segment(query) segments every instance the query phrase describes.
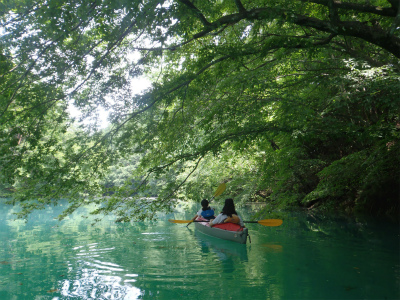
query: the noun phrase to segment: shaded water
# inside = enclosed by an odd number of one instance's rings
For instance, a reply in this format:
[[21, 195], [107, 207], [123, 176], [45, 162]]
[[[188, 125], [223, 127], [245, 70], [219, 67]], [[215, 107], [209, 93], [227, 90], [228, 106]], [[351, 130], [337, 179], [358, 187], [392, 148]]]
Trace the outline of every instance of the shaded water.
[[[0, 299], [207, 299], [396, 299], [400, 299], [399, 225], [380, 220], [361, 220], [338, 217], [315, 216], [305, 213], [285, 213], [283, 226], [277, 227], [266, 227], [256, 224], [248, 224], [252, 244], [242, 245], [205, 236], [195, 231], [194, 227], [169, 223], [168, 218], [189, 219], [197, 209], [197, 205], [188, 208], [188, 215], [182, 209], [155, 222], [134, 222], [130, 224], [115, 224], [112, 219], [104, 219], [92, 227], [92, 220], [83, 217], [84, 209], [61, 222], [52, 219], [60, 212], [59, 207], [33, 213], [28, 223], [13, 220], [12, 207], [0, 204]], [[246, 220], [251, 213], [250, 209], [240, 208], [240, 212]]]

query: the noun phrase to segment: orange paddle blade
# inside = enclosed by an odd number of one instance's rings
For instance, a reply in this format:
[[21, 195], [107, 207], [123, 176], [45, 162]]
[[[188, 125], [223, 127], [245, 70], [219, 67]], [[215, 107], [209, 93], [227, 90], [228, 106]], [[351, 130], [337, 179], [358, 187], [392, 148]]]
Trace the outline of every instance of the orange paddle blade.
[[176, 224], [185, 223], [189, 223], [193, 221], [191, 220], [179, 220], [169, 219], [168, 221], [172, 223], [178, 223]]
[[283, 221], [284, 220], [278, 219], [267, 219], [263, 220], [257, 221], [257, 223], [262, 225], [265, 226], [278, 226], [282, 225]]

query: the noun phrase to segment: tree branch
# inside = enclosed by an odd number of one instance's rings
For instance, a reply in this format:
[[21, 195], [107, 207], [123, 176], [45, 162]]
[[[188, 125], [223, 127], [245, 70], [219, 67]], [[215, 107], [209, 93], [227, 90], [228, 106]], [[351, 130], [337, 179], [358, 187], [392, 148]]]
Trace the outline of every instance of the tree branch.
[[297, 15], [293, 22], [298, 25], [314, 28], [317, 30], [345, 36], [350, 36], [362, 39], [368, 42], [376, 45], [388, 51], [400, 59], [400, 39], [396, 36], [391, 35], [379, 27], [375, 26], [369, 26], [364, 24], [360, 22], [350, 21], [341, 21], [338, 25], [333, 31], [333, 29], [330, 22], [320, 20], [316, 18], [303, 16], [304, 15]]
[[247, 12], [240, 0], [234, 0], [235, 4], [239, 11], [239, 13], [245, 13]]
[[333, 38], [337, 36], [338, 35], [331, 33], [333, 34], [331, 34], [326, 38], [316, 42], [315, 41], [313, 45], [318, 46], [329, 44], [332, 40]]
[[187, 0], [179, 0], [179, 2], [180, 2], [187, 6], [200, 20], [205, 27], [207, 27], [211, 25], [207, 20], [203, 14], [201, 12], [194, 4]]
[[[397, 13], [390, 30], [389, 34], [392, 36], [397, 29], [398, 28], [400, 27], [400, 6], [398, 2], [397, 3]], [[393, 3], [392, 5], [394, 6]]]
[[396, 11], [398, 11], [400, 8], [400, 2], [397, 0], [387, 0], [392, 6], [392, 8]]
[[171, 192], [168, 196], [163, 199], [165, 201], [171, 198], [179, 189], [187, 180], [194, 172], [197, 169], [200, 162], [203, 158], [205, 156], [200, 156], [200, 157], [197, 161], [194, 167], [193, 168], [183, 181]]
[[340, 51], [344, 51], [341, 49], [343, 49], [353, 57], [357, 58], [364, 60], [369, 63], [372, 67], [381, 67], [384, 65], [383, 63], [376, 60], [375, 60], [369, 56], [364, 53], [360, 51], [355, 50], [350, 48], [343, 43], [337, 42], [333, 42], [334, 45], [337, 45], [341, 48], [338, 48], [334, 46], [332, 48], [335, 50]]
[[[387, 0], [393, 5], [390, 8], [386, 7], [382, 7], [362, 4], [346, 2], [343, 2], [339, 0], [300, 0], [303, 2], [308, 2], [323, 5], [329, 7], [332, 1], [338, 9], [352, 10], [360, 12], [368, 13], [372, 13], [378, 15], [389, 17], [395, 17], [396, 15], [398, 4], [398, 0], [391, 0]], [[396, 5], [396, 1], [397, 1], [397, 7]]]
[[[400, 59], [400, 38], [389, 33], [376, 26], [369, 26], [360, 22], [352, 21], [340, 21], [335, 15], [335, 10], [333, 7], [332, 16], [336, 21], [337, 25], [333, 27], [331, 22], [325, 21], [312, 17], [296, 14], [292, 14], [292, 19], [288, 21], [301, 26], [309, 27], [336, 35], [350, 36], [362, 39], [368, 42], [376, 45], [388, 51]], [[261, 8], [253, 9], [244, 13], [236, 13], [224, 16], [209, 25], [202, 31], [197, 33], [190, 39], [178, 46], [186, 44], [196, 39], [203, 37], [222, 26], [235, 24], [245, 19], [250, 20], [258, 20], [267, 19], [271, 14], [271, 8], [267, 7]], [[345, 6], [339, 4], [334, 0], [313, 0], [314, 3], [321, 2], [321, 4], [328, 5], [328, 1], [335, 4], [336, 8], [344, 8]], [[285, 15], [285, 12], [276, 8], [274, 12], [275, 16]], [[391, 9], [392, 12], [390, 16], [396, 16]]]
[[334, 0], [328, 0], [329, 16], [331, 23], [336, 27], [340, 21], [339, 15], [338, 14], [338, 10], [337, 8]]

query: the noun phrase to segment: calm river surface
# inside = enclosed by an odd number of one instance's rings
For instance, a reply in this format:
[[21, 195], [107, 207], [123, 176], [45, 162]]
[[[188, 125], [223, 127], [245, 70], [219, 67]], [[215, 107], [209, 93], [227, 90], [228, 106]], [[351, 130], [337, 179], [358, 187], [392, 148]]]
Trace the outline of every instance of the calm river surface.
[[[83, 217], [84, 208], [62, 222], [52, 219], [61, 212], [60, 208], [51, 208], [33, 214], [27, 223], [21, 220], [13, 221], [13, 208], [0, 203], [0, 300], [79, 299], [251, 299], [400, 299], [399, 225], [387, 221], [311, 215], [306, 213], [282, 213], [283, 225], [279, 227], [265, 227], [258, 224], [248, 224], [252, 244], [242, 245], [205, 236], [195, 231], [194, 227], [169, 223], [167, 218], [188, 219], [197, 211], [198, 205], [178, 209], [176, 213], [161, 217], [157, 222], [133, 222], [129, 224], [115, 224], [111, 218], [105, 218], [92, 227], [92, 220]], [[245, 220], [258, 208], [238, 208]]]

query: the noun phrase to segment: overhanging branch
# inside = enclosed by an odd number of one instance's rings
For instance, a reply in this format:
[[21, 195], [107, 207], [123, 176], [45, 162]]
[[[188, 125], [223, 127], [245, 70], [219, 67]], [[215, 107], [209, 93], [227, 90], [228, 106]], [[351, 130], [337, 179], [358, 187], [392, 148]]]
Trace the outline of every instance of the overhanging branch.
[[203, 25], [204, 26], [206, 27], [211, 25], [207, 20], [203, 14], [201, 12], [194, 4], [187, 0], [180, 0], [178, 1], [182, 3], [185, 5], [199, 18]]
[[[383, 7], [375, 6], [364, 4], [345, 2], [338, 0], [301, 0], [302, 2], [306, 2], [318, 4], [328, 7], [333, 3], [338, 9], [351, 10], [359, 12], [368, 13], [389, 17], [395, 17], [399, 4], [398, 0], [388, 1], [392, 4], [392, 7]], [[396, 6], [396, 1], [397, 1], [397, 8]]]
[[[331, 17], [334, 21], [327, 21], [316, 18], [298, 14], [291, 14], [291, 18], [286, 18], [287, 22], [295, 23], [294, 24], [311, 28], [336, 35], [349, 36], [362, 39], [368, 42], [376, 45], [388, 51], [400, 59], [400, 38], [396, 36], [392, 35], [381, 28], [377, 26], [372, 26], [356, 21], [340, 21], [337, 9], [344, 9], [347, 7], [334, 0], [316, 0], [310, 2], [322, 4], [327, 6], [330, 2], [331, 10]], [[243, 20], [249, 20], [249, 21], [270, 19], [272, 14], [277, 18], [280, 16], [286, 16], [286, 12], [281, 9], [276, 9], [268, 7], [264, 7], [242, 12], [236, 13], [224, 16], [211, 23], [200, 32], [194, 34], [192, 38], [178, 46], [189, 43], [194, 40], [204, 37], [213, 31], [228, 25], [233, 25]], [[384, 16], [396, 17], [396, 12], [392, 9], [388, 9], [391, 11]], [[361, 12], [369, 12], [367, 6], [362, 6], [365, 10], [357, 9]], [[360, 6], [355, 3], [353, 9]], [[389, 10], [382, 9], [384, 12]]]
[[396, 36], [391, 35], [379, 27], [375, 26], [369, 26], [357, 21], [342, 21], [333, 29], [330, 22], [311, 17], [301, 15], [297, 15], [294, 19], [293, 22], [298, 25], [309, 27], [322, 31], [344, 36], [349, 36], [362, 39], [372, 44], [374, 44], [388, 51], [400, 59], [400, 39]]

